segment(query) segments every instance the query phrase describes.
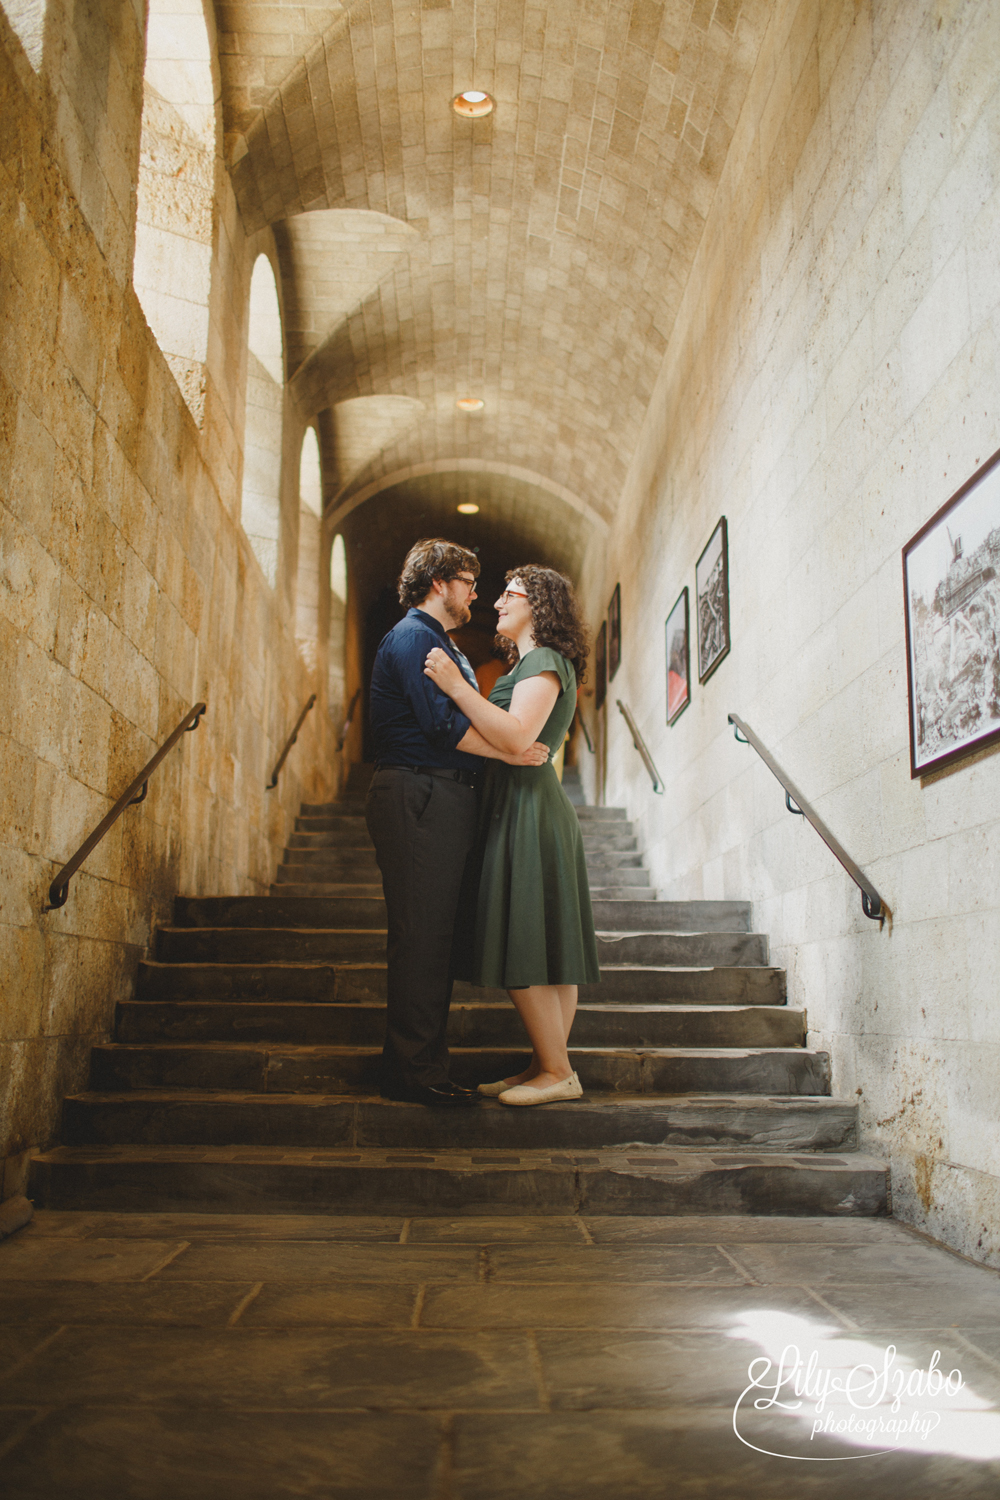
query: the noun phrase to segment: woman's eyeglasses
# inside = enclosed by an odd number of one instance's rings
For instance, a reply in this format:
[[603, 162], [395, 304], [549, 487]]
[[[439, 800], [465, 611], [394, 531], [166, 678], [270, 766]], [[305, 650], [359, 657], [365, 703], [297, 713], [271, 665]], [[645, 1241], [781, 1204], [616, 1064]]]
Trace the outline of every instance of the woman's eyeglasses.
[[509, 589], [500, 595], [496, 603], [506, 605], [511, 597], [519, 597], [528, 598], [527, 592]]

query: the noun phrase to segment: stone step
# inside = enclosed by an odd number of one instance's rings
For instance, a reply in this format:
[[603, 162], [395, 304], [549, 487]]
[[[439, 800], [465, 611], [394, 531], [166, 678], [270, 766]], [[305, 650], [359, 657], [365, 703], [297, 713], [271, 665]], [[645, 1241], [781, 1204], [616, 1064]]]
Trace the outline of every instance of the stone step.
[[627, 822], [627, 810], [623, 807], [606, 807], [582, 806], [576, 808], [577, 815], [582, 826], [613, 822]]
[[874, 1216], [888, 1213], [888, 1174], [885, 1164], [860, 1153], [800, 1155], [777, 1151], [759, 1155], [708, 1148], [634, 1148], [551, 1154], [494, 1148], [484, 1155], [469, 1146], [432, 1152], [344, 1148], [222, 1147], [58, 1147], [34, 1158], [29, 1191], [37, 1207], [45, 1209], [159, 1213], [194, 1212], [389, 1214], [409, 1217], [426, 1214], [641, 1215], [718, 1214]]
[[64, 1101], [63, 1138], [67, 1145], [211, 1145], [364, 1146], [426, 1148], [585, 1149], [615, 1145], [692, 1145], [763, 1150], [847, 1150], [856, 1147], [856, 1104], [827, 1097], [731, 1095], [717, 1093], [669, 1097], [588, 1094], [580, 1100], [525, 1109], [510, 1108], [490, 1099], [469, 1110], [434, 1109], [367, 1096], [140, 1089], [113, 1093], [84, 1092]]
[[[90, 1089], [111, 1092], [155, 1089], [337, 1095], [368, 1094], [379, 1087], [381, 1047], [201, 1043], [101, 1044], [92, 1048]], [[624, 1049], [570, 1046], [570, 1059], [589, 1093], [637, 1095], [685, 1095], [710, 1091], [745, 1094], [822, 1096], [830, 1093], [829, 1055], [800, 1048], [772, 1049]], [[469, 1086], [515, 1075], [525, 1064], [524, 1048], [454, 1047], [451, 1051], [451, 1077]]]
[[376, 929], [385, 932], [387, 921], [385, 905], [379, 885], [376, 894], [360, 897], [303, 897], [293, 896], [175, 897], [174, 927], [234, 928], [277, 927], [327, 929]]
[[[138, 1000], [273, 1000], [339, 1002], [386, 1001], [386, 971], [384, 963], [285, 963], [281, 964], [197, 963], [160, 963], [156, 961], [140, 961], [136, 989]], [[600, 984], [580, 987], [580, 999], [587, 1002], [668, 1003], [730, 1005], [783, 1005], [785, 1000], [785, 971], [769, 967], [718, 966], [699, 968], [605, 968]], [[506, 992], [457, 982], [453, 992], [455, 1000], [501, 1000]]]
[[[306, 962], [377, 962], [386, 958], [386, 930], [289, 927], [160, 927], [155, 936], [155, 957], [163, 963]], [[672, 966], [767, 965], [767, 938], [757, 933], [646, 933], [597, 935], [599, 961], [603, 964]]]
[[290, 836], [285, 852], [285, 859], [290, 857], [289, 851], [304, 849], [319, 849], [341, 851], [347, 853], [367, 853], [374, 854], [374, 846], [363, 825], [356, 833], [334, 832], [293, 832]]
[[708, 965], [716, 966], [767, 965], [769, 957], [767, 936], [755, 933], [711, 931], [707, 932], [648, 932], [641, 929], [631, 933], [597, 932], [598, 957], [601, 965], [630, 965], [677, 966]]
[[355, 899], [382, 900], [382, 886], [380, 878], [377, 882], [309, 881], [283, 880], [279, 883], [271, 883], [268, 899], [301, 900], [336, 900]]
[[295, 821], [295, 832], [314, 834], [342, 834], [351, 839], [358, 838], [361, 842], [370, 841], [365, 818], [361, 815], [349, 816], [342, 816], [322, 817], [297, 817]]
[[[368, 862], [353, 864], [347, 861], [283, 862], [277, 867], [275, 884], [271, 886], [272, 891], [277, 887], [279, 893], [284, 894], [283, 888], [289, 885], [365, 885], [374, 887], [381, 893], [381, 878], [373, 856]], [[305, 851], [291, 851], [297, 855]]]
[[626, 885], [622, 884], [606, 885], [590, 882], [590, 894], [593, 902], [602, 901], [614, 902], [619, 901], [657, 901], [658, 891], [650, 886]]
[[688, 902], [652, 900], [644, 897], [641, 906], [630, 892], [631, 899], [599, 899], [591, 888], [595, 926], [602, 932], [616, 931], [639, 932], [661, 931], [678, 932], [745, 932], [751, 929], [751, 903], [744, 901], [692, 901]]
[[[374, 852], [292, 848], [286, 851], [276, 873], [276, 883], [337, 883], [380, 880], [380, 875]], [[586, 862], [589, 883], [593, 887], [625, 888], [630, 895], [632, 887], [650, 888], [650, 872], [640, 864], [641, 856], [587, 855]]]
[[611, 849], [597, 849], [592, 848], [584, 850], [588, 872], [606, 870], [624, 871], [642, 870], [646, 878], [642, 883], [649, 883], [649, 872], [643, 869], [643, 856], [635, 851], [618, 851]]
[[[386, 928], [386, 913], [380, 884], [301, 886], [280, 886], [280, 894], [261, 896], [175, 897], [174, 925], [180, 927], [227, 927]], [[750, 902], [701, 901], [679, 902], [642, 900], [641, 904], [635, 900], [594, 900], [593, 905], [595, 924], [601, 932], [749, 932], [751, 913]], [[316, 889], [334, 894], [310, 894]]]
[[[381, 1045], [385, 1029], [385, 1006], [376, 1002], [359, 1003], [210, 1001], [127, 1001], [118, 1005], [116, 1035], [119, 1042], [234, 1041], [369, 1046]], [[578, 1009], [573, 1029], [574, 1046], [655, 1047], [802, 1047], [805, 1042], [805, 1011], [780, 1006], [584, 1005]], [[452, 1004], [447, 1037], [453, 1045], [528, 1048], [521, 1023], [509, 1000]]]
[[636, 888], [652, 890], [650, 883], [650, 872], [640, 864], [630, 865], [613, 865], [594, 862], [589, 855], [586, 860], [589, 886], [593, 889], [607, 889], [611, 887], [632, 895]]
[[342, 850], [327, 848], [290, 848], [284, 852], [279, 872], [286, 868], [308, 868], [310, 872], [323, 872], [324, 878], [331, 880], [380, 879], [374, 849]]
[[365, 798], [360, 796], [341, 798], [334, 802], [318, 804], [301, 803], [299, 817], [306, 818], [363, 817], [365, 809]]
[[376, 929], [355, 930], [322, 928], [264, 927], [250, 928], [164, 927], [156, 932], [155, 951], [158, 961], [165, 963], [314, 962], [385, 962], [387, 931]]
[[631, 825], [626, 825], [629, 831], [619, 831], [619, 825], [611, 824], [606, 831], [593, 831], [588, 827], [582, 834], [583, 848], [587, 851], [597, 851], [604, 850], [632, 852], [637, 850], [637, 837], [631, 830]]

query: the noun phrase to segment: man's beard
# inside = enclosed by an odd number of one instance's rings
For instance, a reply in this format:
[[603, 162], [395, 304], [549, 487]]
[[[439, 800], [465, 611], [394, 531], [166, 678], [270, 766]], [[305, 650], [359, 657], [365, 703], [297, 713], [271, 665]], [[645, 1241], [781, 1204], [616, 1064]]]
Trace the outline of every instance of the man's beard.
[[463, 626], [471, 620], [471, 610], [464, 604], [450, 597], [446, 597], [444, 605], [445, 611], [448, 616], [455, 624], [456, 628]]

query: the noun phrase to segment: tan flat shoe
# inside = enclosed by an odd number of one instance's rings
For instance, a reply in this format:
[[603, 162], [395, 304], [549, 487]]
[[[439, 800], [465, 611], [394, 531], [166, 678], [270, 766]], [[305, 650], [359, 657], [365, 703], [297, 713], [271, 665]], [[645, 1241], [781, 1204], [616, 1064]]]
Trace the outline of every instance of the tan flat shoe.
[[529, 1084], [517, 1085], [499, 1094], [501, 1104], [516, 1106], [527, 1106], [578, 1099], [583, 1093], [581, 1082], [575, 1072], [566, 1079], [554, 1085], [539, 1089]]
[[494, 1083], [487, 1083], [478, 1085], [478, 1090], [479, 1094], [487, 1097], [497, 1097], [514, 1086], [508, 1078]]

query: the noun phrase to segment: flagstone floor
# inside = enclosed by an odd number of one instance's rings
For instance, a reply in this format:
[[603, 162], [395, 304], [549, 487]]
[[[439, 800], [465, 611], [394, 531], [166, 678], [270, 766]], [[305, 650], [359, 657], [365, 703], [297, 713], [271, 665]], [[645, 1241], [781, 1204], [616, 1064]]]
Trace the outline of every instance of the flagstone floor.
[[[892, 1220], [740, 1218], [395, 1218], [42, 1213], [0, 1248], [0, 1489], [12, 1500], [275, 1500], [286, 1495], [345, 1500], [501, 1500], [527, 1493], [545, 1500], [659, 1500], [682, 1495], [724, 1500], [858, 1496], [977, 1500], [1000, 1495], [1000, 1275], [962, 1260]], [[828, 1385], [864, 1365], [887, 1371], [885, 1391], [852, 1377], [854, 1404]], [[776, 1369], [794, 1367], [794, 1349], [802, 1365], [775, 1393]], [[754, 1361], [760, 1385], [735, 1409]], [[770, 1395], [787, 1404], [755, 1412], [752, 1401]], [[890, 1409], [897, 1382], [906, 1386], [898, 1412]]]

